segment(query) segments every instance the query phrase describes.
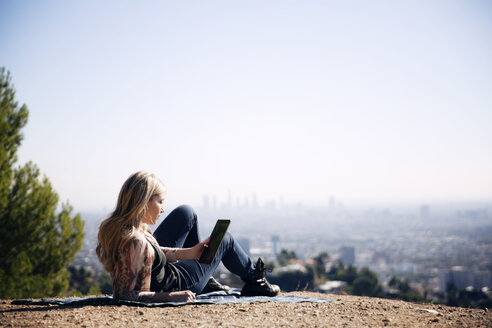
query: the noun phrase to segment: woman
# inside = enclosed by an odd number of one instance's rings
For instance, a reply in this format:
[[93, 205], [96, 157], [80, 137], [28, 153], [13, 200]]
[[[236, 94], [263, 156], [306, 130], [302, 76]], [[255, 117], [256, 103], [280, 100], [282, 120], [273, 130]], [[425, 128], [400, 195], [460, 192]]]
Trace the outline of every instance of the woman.
[[137, 172], [129, 177], [121, 188], [116, 207], [113, 213], [101, 223], [98, 235], [97, 255], [107, 271], [112, 275], [114, 297], [118, 299], [135, 300], [147, 302], [163, 302], [170, 301], [185, 302], [192, 301], [211, 281], [211, 276], [221, 261], [229, 271], [239, 276], [245, 283], [241, 293], [247, 296], [261, 295], [266, 296], [276, 296], [279, 292], [279, 287], [266, 281], [263, 263], [260, 258], [255, 266], [240, 246], [229, 233], [226, 234], [213, 262], [209, 264], [200, 263], [198, 260], [209, 240], [199, 241], [196, 215], [190, 207], [182, 206], [171, 212], [153, 234], [148, 226], [155, 224], [160, 214], [164, 213], [163, 204], [166, 192], [164, 185], [150, 172]]

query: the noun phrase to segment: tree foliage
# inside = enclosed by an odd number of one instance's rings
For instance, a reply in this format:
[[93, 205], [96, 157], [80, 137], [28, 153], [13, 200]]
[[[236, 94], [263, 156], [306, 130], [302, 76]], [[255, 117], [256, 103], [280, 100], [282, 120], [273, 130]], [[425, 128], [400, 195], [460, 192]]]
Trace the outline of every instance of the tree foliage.
[[395, 276], [393, 276], [388, 283], [388, 285], [392, 290], [386, 294], [392, 298], [396, 298], [408, 301], [420, 302], [426, 299], [416, 291], [411, 288], [410, 284], [406, 281], [399, 278]]
[[313, 290], [314, 284], [314, 274], [312, 268], [307, 268], [307, 272], [299, 271], [290, 271], [282, 272], [273, 276], [268, 277], [271, 283], [279, 285], [282, 291], [290, 292], [295, 291]]
[[353, 284], [353, 293], [356, 295], [365, 296], [380, 297], [384, 296], [382, 289], [378, 282], [378, 279], [375, 273], [364, 267], [359, 272], [357, 278], [354, 279]]
[[298, 258], [295, 252], [284, 249], [283, 248], [279, 254], [277, 254], [277, 260], [281, 266], [284, 266], [289, 264], [290, 260]]
[[328, 253], [326, 252], [322, 252], [313, 258], [314, 262], [314, 269], [315, 277], [320, 281], [325, 281], [324, 277], [326, 276], [326, 270], [325, 261], [329, 259], [330, 257]]
[[39, 169], [31, 162], [19, 167], [14, 167], [17, 160], [17, 151], [23, 138], [21, 130], [27, 123], [28, 111], [25, 105], [19, 106], [15, 99], [15, 91], [10, 83], [10, 75], [0, 67], [0, 224], [0, 298], [39, 297], [58, 295], [67, 290], [69, 273], [66, 268], [74, 259], [76, 254], [81, 248], [84, 235], [83, 229], [84, 223], [79, 214], [71, 216], [72, 208], [67, 202], [58, 207], [59, 198], [46, 176], [41, 179]]
[[70, 274], [69, 285], [69, 289], [67, 293], [71, 296], [95, 295], [106, 294], [112, 294], [113, 292], [112, 281], [109, 275], [105, 272], [99, 275], [94, 271], [87, 268], [83, 266], [70, 266], [68, 270], [69, 270]]
[[352, 285], [354, 281], [358, 276], [358, 272], [356, 268], [351, 264], [346, 267], [345, 266], [341, 260], [337, 260], [333, 265], [330, 270], [327, 274], [327, 278], [330, 280], [338, 280], [347, 282], [348, 285]]

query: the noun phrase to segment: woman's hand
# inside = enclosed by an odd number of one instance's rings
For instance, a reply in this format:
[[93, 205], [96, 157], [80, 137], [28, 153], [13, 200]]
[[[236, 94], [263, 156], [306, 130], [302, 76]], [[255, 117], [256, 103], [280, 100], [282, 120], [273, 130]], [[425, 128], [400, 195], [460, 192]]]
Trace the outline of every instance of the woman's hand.
[[190, 248], [173, 248], [161, 247], [161, 248], [165, 254], [168, 261], [173, 262], [181, 260], [199, 259], [203, 252], [206, 247], [208, 247], [208, 243], [210, 243], [210, 237], [206, 241], [201, 242]]
[[190, 249], [191, 253], [191, 258], [194, 259], [199, 259], [205, 249], [206, 248], [208, 247], [208, 243], [210, 243], [210, 237], [207, 239], [197, 244]]
[[194, 293], [189, 290], [182, 290], [184, 291], [168, 292], [160, 292], [150, 293], [154, 295], [148, 297], [143, 301], [147, 302], [189, 302], [193, 301], [196, 297], [195, 293]]
[[195, 293], [194, 293], [189, 290], [183, 290], [185, 291], [170, 292], [168, 295], [168, 297], [169, 301], [178, 302], [189, 302], [193, 301], [196, 297]]

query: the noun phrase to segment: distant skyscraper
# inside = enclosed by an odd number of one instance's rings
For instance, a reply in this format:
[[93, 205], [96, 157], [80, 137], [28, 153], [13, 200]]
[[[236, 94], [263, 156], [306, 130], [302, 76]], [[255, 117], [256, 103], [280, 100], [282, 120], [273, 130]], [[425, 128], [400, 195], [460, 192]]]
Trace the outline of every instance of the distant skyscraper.
[[452, 267], [449, 274], [450, 280], [450, 281], [457, 289], [462, 290], [463, 290], [469, 286], [473, 286], [473, 275], [471, 271], [464, 267], [460, 266], [456, 266]]
[[339, 249], [340, 254], [339, 258], [344, 264], [345, 265], [353, 265], [355, 262], [355, 248], [353, 247], [348, 246], [344, 246]]
[[463, 290], [469, 287], [473, 287], [478, 290], [482, 289], [484, 287], [491, 287], [490, 271], [479, 271], [461, 266], [454, 266], [449, 270], [442, 272], [439, 277], [440, 281], [440, 289], [442, 292], [446, 292], [450, 286], [453, 286], [459, 290]]
[[228, 190], [227, 206], [228, 209], [231, 209], [233, 204], [232, 203], [232, 194], [230, 190]]
[[483, 288], [484, 287], [490, 287], [491, 285], [491, 273], [488, 271], [475, 271], [474, 274], [474, 287], [479, 290]]
[[330, 196], [329, 201], [329, 210], [334, 210], [335, 208], [335, 198], [334, 196]]
[[252, 206], [253, 208], [257, 208], [258, 206], [257, 197], [256, 193], [253, 193], [252, 196]]
[[275, 235], [273, 235], [271, 239], [272, 240], [272, 244], [273, 252], [275, 255], [280, 253], [279, 247], [279, 243], [280, 239], [279, 236]]
[[209, 196], [207, 195], [203, 195], [203, 206], [205, 209], [209, 209], [210, 204], [209, 203]]
[[430, 206], [426, 204], [424, 204], [420, 206], [420, 218], [422, 219], [426, 219], [430, 218]]

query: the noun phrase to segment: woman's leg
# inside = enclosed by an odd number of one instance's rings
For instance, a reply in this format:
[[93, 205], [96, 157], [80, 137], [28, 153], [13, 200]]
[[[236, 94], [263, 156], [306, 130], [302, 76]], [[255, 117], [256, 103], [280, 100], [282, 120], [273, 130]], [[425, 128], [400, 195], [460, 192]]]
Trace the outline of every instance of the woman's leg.
[[[181, 274], [181, 289], [184, 290], [188, 289], [196, 293], [200, 293], [207, 284], [218, 265], [222, 261], [228, 270], [242, 278], [246, 283], [242, 290], [242, 294], [251, 296], [252, 295], [274, 296], [281, 290], [275, 285], [271, 285], [266, 281], [263, 266], [260, 258], [257, 264], [261, 262], [260, 266], [254, 266], [251, 260], [240, 246], [228, 232], [224, 238], [221, 244], [214, 260], [211, 264], [205, 264], [201, 263], [197, 260], [186, 260], [175, 263]], [[184, 205], [173, 210], [159, 226], [154, 233], [154, 236], [160, 245], [166, 247], [191, 247], [195, 245], [200, 241], [197, 224], [197, 216], [191, 207]]]
[[192, 247], [197, 244], [200, 240], [198, 231], [197, 216], [193, 209], [187, 205], [181, 205], [172, 211], [157, 228], [153, 234], [159, 244], [164, 247], [176, 247], [181, 248]]
[[180, 270], [182, 275], [181, 284], [181, 289], [186, 290], [188, 289], [196, 293], [200, 293], [203, 289], [209, 280], [209, 279], [221, 261], [228, 270], [242, 278], [245, 279], [253, 275], [255, 269], [253, 263], [242, 248], [234, 239], [230, 233], [226, 233], [213, 262], [210, 264], [201, 263], [197, 260], [187, 260], [178, 262], [173, 264]]
[[[183, 248], [195, 246], [200, 240], [197, 221], [197, 216], [194, 211], [190, 206], [182, 205], [177, 208], [170, 213], [159, 226], [154, 233], [154, 236], [160, 245], [166, 247], [174, 247]], [[213, 271], [208, 276], [207, 291], [211, 291], [228, 290], [228, 287], [222, 285], [215, 280], [211, 278]]]

